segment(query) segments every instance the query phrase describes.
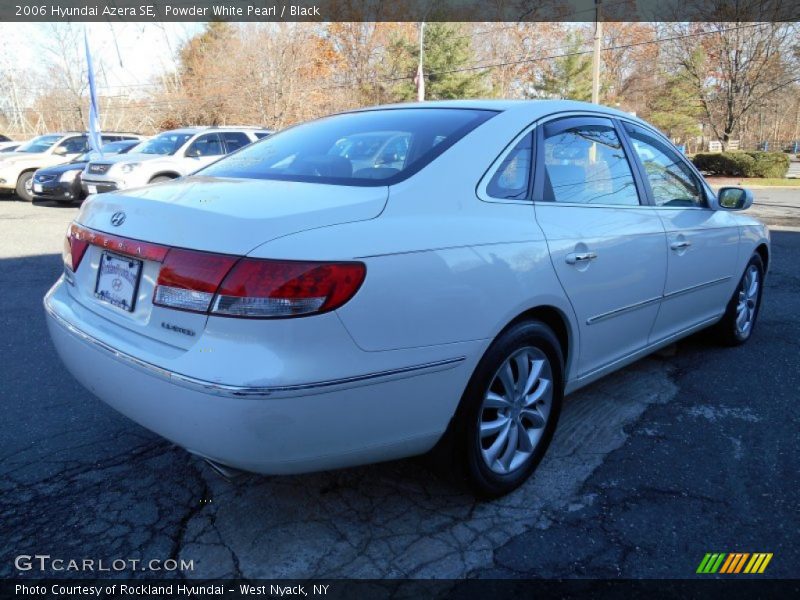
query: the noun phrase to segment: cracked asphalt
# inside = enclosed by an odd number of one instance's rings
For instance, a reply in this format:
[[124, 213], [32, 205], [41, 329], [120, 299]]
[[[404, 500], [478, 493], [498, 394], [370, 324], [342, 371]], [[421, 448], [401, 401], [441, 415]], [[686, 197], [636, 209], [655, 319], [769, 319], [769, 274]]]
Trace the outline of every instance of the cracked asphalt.
[[77, 209], [0, 199], [0, 263], [3, 426], [0, 430], [0, 577], [81, 576], [73, 572], [17, 572], [12, 561], [19, 554], [48, 554], [53, 557], [151, 560], [175, 557], [193, 561], [195, 570], [181, 574], [123, 571], [114, 577], [384, 577], [691, 577], [705, 552], [774, 552], [767, 574], [774, 577], [800, 577], [799, 435], [797, 401], [800, 384], [800, 190], [756, 190], [755, 212], [773, 225], [773, 266], [766, 283], [760, 322], [749, 345], [722, 350], [700, 333], [568, 397], [554, 442], [534, 478], [516, 492], [498, 501], [480, 503], [436, 478], [420, 460], [413, 459], [340, 471], [290, 477], [246, 476], [229, 484], [196, 458], [122, 417], [79, 386], [60, 365], [47, 335], [40, 299], [60, 273], [61, 237]]

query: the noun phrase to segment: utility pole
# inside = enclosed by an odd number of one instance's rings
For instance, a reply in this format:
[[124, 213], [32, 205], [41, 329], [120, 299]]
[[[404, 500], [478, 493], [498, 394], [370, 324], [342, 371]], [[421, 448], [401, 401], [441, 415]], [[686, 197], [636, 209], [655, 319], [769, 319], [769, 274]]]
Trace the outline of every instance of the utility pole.
[[421, 21], [419, 29], [419, 61], [416, 79], [417, 89], [417, 99], [420, 103], [425, 100], [425, 86], [423, 66], [424, 60], [424, 34], [425, 22]]
[[600, 80], [600, 68], [602, 36], [601, 7], [601, 0], [595, 0], [595, 26], [594, 45], [592, 71], [592, 103], [599, 104]]

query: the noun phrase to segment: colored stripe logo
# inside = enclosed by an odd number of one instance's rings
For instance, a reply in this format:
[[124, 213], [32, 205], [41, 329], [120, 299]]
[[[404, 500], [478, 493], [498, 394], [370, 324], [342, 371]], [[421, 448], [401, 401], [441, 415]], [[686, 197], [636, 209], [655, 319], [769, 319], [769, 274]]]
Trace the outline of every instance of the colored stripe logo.
[[702, 574], [762, 574], [773, 557], [773, 553], [706, 553], [695, 573]]

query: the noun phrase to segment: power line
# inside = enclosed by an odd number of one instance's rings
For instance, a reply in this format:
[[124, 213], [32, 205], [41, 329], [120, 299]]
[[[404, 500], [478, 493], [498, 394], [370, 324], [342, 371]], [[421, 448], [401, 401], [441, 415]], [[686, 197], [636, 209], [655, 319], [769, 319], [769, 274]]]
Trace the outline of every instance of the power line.
[[[594, 50], [576, 50], [568, 52], [515, 60], [471, 65], [457, 68], [426, 73], [427, 77], [499, 68], [534, 63], [561, 58], [590, 54]], [[769, 25], [764, 23], [752, 23], [743, 25], [720, 29], [709, 30], [624, 44], [613, 45], [603, 47], [601, 51], [618, 50], [709, 35], [717, 35], [733, 31], [749, 29]], [[177, 105], [197, 103], [196, 99], [184, 99], [180, 98], [172, 100], [153, 100], [145, 102], [122, 105], [113, 105], [107, 108], [123, 109], [128, 108], [168, 108], [173, 105]], [[353, 82], [320, 86], [305, 89], [306, 93], [352, 88]], [[413, 79], [415, 75], [403, 75], [370, 80], [372, 84], [391, 83]], [[4, 111], [8, 114], [16, 112], [74, 112], [76, 108], [52, 109], [45, 111], [30, 108]], [[205, 100], [222, 99], [229, 97], [223, 93], [209, 96], [205, 96]], [[204, 83], [223, 81], [235, 81], [229, 77], [224, 78], [204, 79]]]
[[[442, 75], [505, 67], [538, 62], [573, 56], [589, 54], [594, 50], [577, 50], [565, 53], [494, 63], [488, 63], [426, 73], [426, 75]], [[705, 31], [682, 35], [625, 44], [602, 47], [601, 51], [617, 50], [652, 44], [656, 44], [688, 38], [724, 33], [732, 31], [764, 26], [763, 22], [710, 31]], [[375, 80], [375, 83], [386, 82], [392, 82], [413, 79], [413, 74]], [[342, 86], [337, 85], [329, 88], [320, 89], [335, 89]]]

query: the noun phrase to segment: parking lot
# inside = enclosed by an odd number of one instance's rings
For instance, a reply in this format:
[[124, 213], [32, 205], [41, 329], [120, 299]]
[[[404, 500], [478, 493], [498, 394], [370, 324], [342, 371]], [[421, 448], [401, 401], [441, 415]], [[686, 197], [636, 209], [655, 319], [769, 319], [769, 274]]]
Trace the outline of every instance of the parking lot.
[[0, 576], [33, 576], [14, 570], [13, 556], [37, 553], [66, 558], [143, 559], [185, 558], [195, 564], [188, 577], [553, 577], [691, 577], [705, 552], [773, 552], [768, 574], [775, 577], [799, 577], [800, 484], [797, 394], [800, 384], [800, 189], [757, 189], [753, 211], [773, 226], [773, 258], [758, 327], [749, 345], [734, 349], [721, 349], [701, 333], [568, 397], [555, 440], [537, 473], [523, 488], [500, 500], [482, 504], [433, 476], [421, 460], [407, 460], [348, 470], [291, 477], [246, 476], [230, 484], [201, 461], [124, 418], [79, 386], [59, 363], [46, 332], [41, 299], [61, 271], [61, 244], [67, 224], [78, 208], [0, 198], [0, 258], [3, 426], [0, 430], [0, 530], [4, 542]]

